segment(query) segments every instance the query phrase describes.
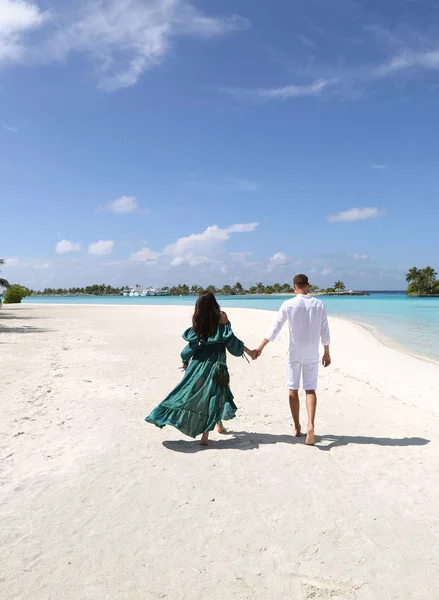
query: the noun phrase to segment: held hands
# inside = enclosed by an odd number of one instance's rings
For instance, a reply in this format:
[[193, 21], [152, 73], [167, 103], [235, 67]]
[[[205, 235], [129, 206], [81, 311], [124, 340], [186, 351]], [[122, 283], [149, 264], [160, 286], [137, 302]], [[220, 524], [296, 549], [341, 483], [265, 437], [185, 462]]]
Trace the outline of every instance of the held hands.
[[247, 353], [251, 358], [253, 361], [257, 359], [257, 351], [255, 350], [249, 350]]
[[262, 350], [260, 349], [255, 349], [250, 351], [249, 350], [249, 355], [252, 359], [253, 361], [258, 359], [262, 353]]

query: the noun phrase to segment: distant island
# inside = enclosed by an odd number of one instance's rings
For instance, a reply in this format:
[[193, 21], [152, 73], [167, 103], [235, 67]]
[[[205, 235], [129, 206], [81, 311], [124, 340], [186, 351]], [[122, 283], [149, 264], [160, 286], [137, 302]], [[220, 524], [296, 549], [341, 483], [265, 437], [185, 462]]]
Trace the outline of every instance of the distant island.
[[[260, 282], [246, 289], [239, 281], [232, 285], [225, 285], [221, 288], [211, 285], [206, 287], [195, 285], [180, 284], [176, 286], [159, 288], [157, 293], [147, 294], [151, 295], [188, 296], [197, 296], [202, 292], [206, 290], [218, 295], [234, 296], [251, 295], [290, 295], [295, 293], [293, 288], [289, 283], [266, 285]], [[42, 291], [30, 290], [31, 296], [115, 296], [128, 295], [126, 290], [142, 290], [141, 285], [131, 286], [115, 287], [103, 284], [95, 284], [90, 286], [66, 288], [46, 288]], [[347, 290], [343, 281], [336, 281], [332, 287], [322, 289], [315, 285], [310, 288], [311, 293], [317, 295], [369, 295], [368, 292]], [[139, 293], [133, 294], [138, 296], [143, 294]], [[147, 288], [153, 290], [157, 288]]]
[[429, 266], [421, 269], [413, 266], [408, 272], [406, 276], [406, 280], [408, 284], [407, 293], [408, 296], [421, 297], [439, 297], [439, 282], [437, 279], [437, 273], [433, 267]]

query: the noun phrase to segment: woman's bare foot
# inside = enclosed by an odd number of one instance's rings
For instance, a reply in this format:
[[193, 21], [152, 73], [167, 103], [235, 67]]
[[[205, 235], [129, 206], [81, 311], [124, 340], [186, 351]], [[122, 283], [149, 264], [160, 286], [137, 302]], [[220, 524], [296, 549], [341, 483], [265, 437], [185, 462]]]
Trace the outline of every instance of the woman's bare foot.
[[308, 445], [313, 446], [315, 443], [315, 436], [314, 429], [313, 427], [309, 427], [307, 432], [305, 444]]
[[203, 433], [201, 438], [200, 445], [204, 446], [208, 446], [208, 444], [209, 432], [204, 432], [206, 433]]
[[300, 425], [297, 427], [293, 426], [294, 434], [295, 437], [302, 437], [301, 427]]
[[217, 432], [221, 434], [227, 434], [228, 432], [226, 428], [224, 427], [222, 423], [218, 423], [220, 424], [217, 424]]

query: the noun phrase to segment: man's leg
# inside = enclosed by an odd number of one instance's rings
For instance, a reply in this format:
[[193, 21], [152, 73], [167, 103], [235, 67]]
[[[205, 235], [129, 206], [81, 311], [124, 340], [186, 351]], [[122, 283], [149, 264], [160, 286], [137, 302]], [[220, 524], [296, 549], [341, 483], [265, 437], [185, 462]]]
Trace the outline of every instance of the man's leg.
[[289, 392], [289, 403], [292, 416], [294, 424], [295, 436], [299, 437], [301, 436], [300, 413], [300, 404], [298, 390], [294, 390], [290, 389]]
[[315, 445], [315, 419], [317, 403], [317, 398], [316, 391], [317, 387], [319, 363], [314, 363], [312, 364], [307, 364], [303, 366], [303, 381], [306, 392], [306, 400], [308, 419], [306, 442], [307, 445]]
[[306, 402], [308, 418], [307, 434], [306, 439], [306, 445], [315, 445], [315, 435], [314, 431], [315, 427], [315, 418], [317, 402], [317, 398], [315, 390], [306, 390]]
[[298, 390], [300, 386], [301, 372], [301, 367], [300, 363], [288, 363], [286, 373], [287, 386], [289, 389], [289, 404], [294, 424], [295, 436], [300, 437], [301, 433], [300, 416], [300, 406]]

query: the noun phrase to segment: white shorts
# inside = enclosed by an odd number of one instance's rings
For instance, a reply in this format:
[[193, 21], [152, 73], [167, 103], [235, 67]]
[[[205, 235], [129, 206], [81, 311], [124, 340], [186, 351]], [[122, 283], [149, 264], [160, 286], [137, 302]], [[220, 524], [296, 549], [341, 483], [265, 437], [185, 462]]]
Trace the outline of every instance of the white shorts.
[[317, 390], [319, 362], [303, 364], [298, 362], [294, 362], [292, 363], [287, 363], [286, 372], [286, 379], [287, 387], [292, 390], [299, 390], [301, 379], [303, 379], [303, 390]]

